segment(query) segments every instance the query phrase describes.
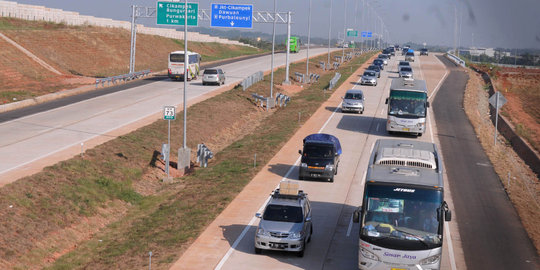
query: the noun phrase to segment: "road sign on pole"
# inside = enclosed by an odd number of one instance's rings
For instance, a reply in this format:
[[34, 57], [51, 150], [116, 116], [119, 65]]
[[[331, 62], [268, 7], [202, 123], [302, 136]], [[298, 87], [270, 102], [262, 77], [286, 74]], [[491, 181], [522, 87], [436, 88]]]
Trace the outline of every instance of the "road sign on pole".
[[[177, 2], [168, 2], [158, 1], [157, 4], [157, 17], [156, 15], [158, 25], [185, 25], [185, 3]], [[198, 26], [198, 3], [188, 3], [187, 26]]]
[[164, 109], [163, 119], [166, 120], [175, 120], [175, 114], [176, 116], [175, 107], [173, 106], [165, 106]]
[[224, 4], [212, 3], [211, 20], [211, 26], [214, 27], [239, 28], [252, 28], [253, 14], [253, 5]]
[[347, 32], [347, 36], [356, 37], [358, 36], [358, 31], [352, 30], [353, 29], [348, 29]]
[[367, 37], [372, 37], [372, 32], [367, 32]]

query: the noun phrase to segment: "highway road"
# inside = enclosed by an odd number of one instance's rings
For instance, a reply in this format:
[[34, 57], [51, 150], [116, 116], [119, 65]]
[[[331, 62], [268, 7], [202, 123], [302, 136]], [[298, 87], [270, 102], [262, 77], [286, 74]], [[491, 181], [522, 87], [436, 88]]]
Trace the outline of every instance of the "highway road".
[[[359, 225], [352, 223], [352, 212], [361, 202], [366, 169], [372, 146], [377, 139], [389, 137], [385, 129], [387, 108], [384, 101], [388, 96], [391, 79], [397, 77], [397, 60], [403, 60], [402, 56], [392, 57], [387, 67], [383, 72], [377, 86], [359, 86], [356, 82], [360, 77], [355, 72], [354, 81], [344, 83], [330, 99], [281, 150], [229, 206], [205, 231], [174, 265], [173, 269], [357, 269]], [[299, 258], [292, 254], [282, 252], [264, 251], [261, 256], [254, 253], [253, 242], [258, 219], [252, 216], [257, 212], [261, 212], [269, 193], [274, 189], [281, 179], [298, 179], [298, 168], [299, 156], [297, 152], [301, 147], [302, 137], [315, 132], [322, 132], [336, 135], [340, 140], [344, 150], [334, 183], [319, 181], [301, 181], [301, 188], [309, 194], [312, 205], [314, 233], [303, 258]], [[417, 57], [417, 62], [412, 63], [416, 79], [426, 79], [431, 98], [449, 72], [435, 56]], [[450, 239], [460, 239], [456, 227], [447, 222], [446, 237], [442, 262], [442, 269], [464, 269], [464, 262], [459, 244], [448, 245]], [[366, 97], [364, 115], [340, 113], [339, 106], [342, 95], [349, 88], [362, 89]], [[403, 136], [407, 138], [438, 143], [435, 123], [430, 111], [427, 133], [418, 138]], [[452, 209], [452, 199], [448, 191], [445, 198]]]
[[534, 246], [523, 227], [519, 218], [488, 158], [484, 152], [469, 121], [462, 108], [464, 88], [467, 82], [468, 74], [462, 69], [457, 67], [447, 59], [441, 58], [451, 72], [439, 92], [433, 103], [435, 118], [438, 124], [439, 136], [442, 150], [446, 159], [446, 170], [451, 183], [451, 189], [455, 203], [455, 215], [459, 225], [459, 231], [468, 269], [540, 269], [540, 263]]
[[[32, 112], [33, 108], [25, 109], [30, 112], [25, 116], [0, 122], [0, 187], [19, 178], [39, 171], [44, 167], [74, 156], [84, 150], [140, 127], [159, 119], [162, 113], [163, 106], [170, 105], [181, 108], [183, 103], [183, 82], [173, 81], [167, 79], [148, 83], [137, 83], [134, 88], [118, 87], [118, 91], [105, 95], [97, 96], [74, 103], [66, 102], [57, 108]], [[226, 84], [230, 87], [202, 86], [200, 79], [189, 83], [187, 94], [188, 104], [199, 101], [217, 90], [229, 89], [240, 82], [244, 78], [258, 71], [270, 71], [270, 54], [259, 57], [227, 64], [221, 66], [226, 73]], [[275, 55], [275, 67], [285, 65], [285, 53]], [[291, 63], [306, 58], [304, 53], [290, 54]], [[327, 48], [318, 48], [310, 50], [311, 56], [327, 53]]]

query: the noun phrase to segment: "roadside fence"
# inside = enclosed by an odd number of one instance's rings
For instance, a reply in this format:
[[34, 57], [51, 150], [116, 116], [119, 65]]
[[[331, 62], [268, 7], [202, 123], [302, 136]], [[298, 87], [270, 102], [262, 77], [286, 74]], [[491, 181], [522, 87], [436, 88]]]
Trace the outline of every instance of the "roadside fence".
[[304, 82], [304, 78], [305, 76], [304, 74], [299, 72], [295, 72], [295, 80], [299, 82]]
[[338, 69], [341, 63], [339, 62], [333, 62], [333, 68], [334, 70]]
[[260, 107], [264, 107], [264, 103], [266, 102], [266, 107], [268, 111], [268, 98], [257, 94], [258, 93], [252, 93], [252, 97], [253, 97], [257, 106], [259, 106], [258, 104], [260, 101]]
[[309, 77], [310, 78], [310, 82], [317, 82], [320, 77], [320, 75], [315, 73], [311, 73]]
[[254, 84], [264, 79], [264, 73], [261, 71], [259, 71], [247, 77], [241, 82], [241, 86], [243, 87], [243, 92]]
[[337, 72], [336, 72], [335, 76], [330, 80], [328, 89], [331, 90], [334, 88], [341, 76], [341, 74]]
[[286, 107], [287, 103], [290, 101], [290, 97], [281, 93], [278, 93], [277, 92], [275, 102], [276, 100], [276, 105], [279, 105], [281, 107]]
[[326, 63], [324, 61], [320, 61], [319, 63], [319, 67], [324, 71], [326, 70]]
[[449, 52], [446, 54], [447, 58], [448, 58], [454, 62], [455, 63], [462, 66], [463, 67], [465, 67], [465, 61], [464, 61], [458, 57], [453, 54]]
[[146, 76], [151, 73], [150, 69], [146, 70], [145, 70], [137, 72], [120, 75], [114, 76], [113, 77], [101, 78], [96, 79], [96, 87], [97, 89], [100, 83], [103, 88], [105, 85], [106, 82], [108, 87], [112, 83], [114, 86], [117, 82], [121, 81], [124, 82], [129, 81], [140, 78]]

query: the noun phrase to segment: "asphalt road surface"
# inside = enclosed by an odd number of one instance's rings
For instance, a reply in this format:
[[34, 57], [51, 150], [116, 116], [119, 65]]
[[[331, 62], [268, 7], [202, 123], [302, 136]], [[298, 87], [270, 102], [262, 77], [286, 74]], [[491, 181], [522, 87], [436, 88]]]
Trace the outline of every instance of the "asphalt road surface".
[[[127, 85], [88, 93], [82, 96], [69, 98], [15, 112], [0, 115], [6, 120], [0, 123], [0, 186], [13, 181], [23, 176], [38, 172], [44, 167], [73, 156], [89, 148], [159, 119], [165, 105], [182, 107], [183, 103], [184, 82], [166, 80], [142, 81]], [[226, 85], [232, 87], [248, 76], [258, 71], [270, 71], [270, 54], [246, 60], [225, 64], [220, 67], [226, 72]], [[202, 99], [207, 95], [221, 88], [214, 86], [203, 86], [200, 79], [189, 82], [186, 94], [188, 104]], [[275, 56], [275, 68], [285, 64], [285, 53], [280, 53]], [[325, 54], [328, 48], [312, 49], [309, 55]], [[304, 59], [306, 54], [301, 53], [290, 56], [292, 62]]]
[[[392, 58], [382, 74], [377, 86], [361, 86], [356, 83], [363, 69], [353, 75], [354, 81], [345, 83], [303, 126], [269, 163], [218, 217], [172, 267], [172, 269], [357, 269], [359, 225], [352, 223], [352, 214], [355, 208], [360, 205], [368, 160], [373, 144], [377, 139], [394, 137], [386, 133], [386, 109], [385, 100], [388, 96], [391, 80], [398, 77], [397, 70], [397, 62], [404, 59], [402, 55]], [[254, 253], [254, 234], [259, 220], [253, 217], [256, 212], [261, 212], [269, 193], [274, 189], [281, 179], [298, 179], [298, 151], [301, 147], [302, 137], [314, 132], [321, 132], [333, 134], [339, 138], [343, 149], [339, 170], [333, 183], [312, 180], [300, 181], [301, 187], [307, 193], [312, 202], [313, 228], [313, 236], [302, 259], [286, 252], [264, 251], [261, 256]], [[417, 58], [412, 64], [417, 79], [426, 79], [431, 96], [447, 74], [445, 66], [433, 56]], [[340, 98], [346, 90], [351, 88], [362, 89], [366, 97], [364, 114], [343, 113], [339, 110]], [[457, 234], [457, 230], [447, 229], [445, 233], [446, 240], [443, 249], [442, 269], [456, 269], [456, 265], [464, 265], [454, 255], [454, 247], [448, 245], [449, 233]], [[421, 137], [401, 136], [409, 139], [436, 142], [436, 126], [428, 113], [428, 131]], [[451, 196], [445, 196], [446, 200], [452, 201]]]
[[435, 117], [438, 127], [438, 135], [445, 160], [446, 170], [455, 206], [454, 213], [459, 225], [459, 231], [466, 263], [468, 269], [540, 269], [536, 250], [523, 227], [519, 218], [488, 158], [484, 152], [468, 119], [463, 109], [463, 96], [468, 77], [464, 70], [456, 67], [453, 63], [441, 56], [441, 60], [451, 71], [447, 79], [442, 85], [433, 103]]

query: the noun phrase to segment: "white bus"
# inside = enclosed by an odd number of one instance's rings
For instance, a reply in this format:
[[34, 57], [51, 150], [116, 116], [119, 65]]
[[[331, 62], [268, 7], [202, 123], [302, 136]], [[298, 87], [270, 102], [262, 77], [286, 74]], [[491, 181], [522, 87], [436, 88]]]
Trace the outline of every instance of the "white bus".
[[[184, 80], [184, 71], [185, 51], [174, 51], [169, 54], [168, 65], [168, 77], [172, 79], [180, 80]], [[199, 74], [201, 57], [198, 53], [187, 51], [188, 59], [188, 74], [187, 81], [197, 78]]]
[[392, 80], [389, 97], [385, 100], [388, 105], [387, 120], [387, 124], [386, 128], [389, 133], [398, 132], [403, 132], [417, 134], [415, 135], [420, 136], [426, 131], [426, 121], [427, 109], [429, 106], [426, 83], [424, 80], [397, 78]]
[[443, 241], [443, 232], [444, 222], [451, 220], [451, 213], [444, 199], [442, 161], [438, 153], [437, 146], [431, 143], [411, 140], [378, 139], [376, 142], [369, 161], [364, 190], [362, 205], [354, 212], [353, 221], [360, 223], [358, 265], [360, 269], [376, 270], [381, 269], [440, 269]]

